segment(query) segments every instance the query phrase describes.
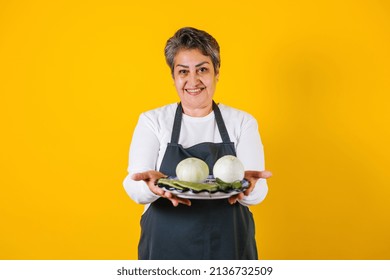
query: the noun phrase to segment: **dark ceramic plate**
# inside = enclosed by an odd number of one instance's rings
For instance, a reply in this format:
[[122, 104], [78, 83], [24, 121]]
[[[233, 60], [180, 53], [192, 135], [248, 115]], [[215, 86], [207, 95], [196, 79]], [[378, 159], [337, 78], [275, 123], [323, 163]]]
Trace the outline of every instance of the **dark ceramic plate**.
[[[166, 191], [168, 191], [182, 198], [195, 199], [223, 199], [240, 193], [245, 191], [249, 186], [249, 182], [244, 179], [240, 182], [233, 183], [235, 185], [229, 184], [219, 184], [215, 178], [211, 176], [201, 184], [196, 184], [196, 188], [191, 188], [191, 184], [186, 186], [186, 183], [178, 180], [177, 178], [171, 177], [165, 178], [158, 181], [158, 186]], [[175, 187], [172, 183], [175, 182], [181, 183]], [[171, 182], [168, 181], [171, 180]]]

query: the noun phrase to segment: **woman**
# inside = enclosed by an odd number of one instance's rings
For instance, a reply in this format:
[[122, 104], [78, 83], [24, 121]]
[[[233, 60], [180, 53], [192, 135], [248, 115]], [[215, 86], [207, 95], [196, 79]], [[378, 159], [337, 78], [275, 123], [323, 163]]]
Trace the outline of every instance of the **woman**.
[[[270, 172], [264, 170], [263, 148], [259, 134], [256, 120], [247, 113], [221, 104], [217, 105], [213, 99], [219, 75], [220, 59], [219, 46], [216, 40], [206, 32], [192, 28], [181, 28], [167, 42], [165, 49], [165, 56], [171, 72], [180, 101], [142, 114], [135, 129], [130, 149], [129, 173], [124, 182], [124, 186], [130, 197], [138, 203], [146, 205], [141, 220], [141, 237], [138, 248], [139, 259], [257, 259], [253, 217], [247, 206], [260, 203], [265, 197], [268, 189], [265, 179], [270, 177]], [[155, 186], [158, 179], [167, 175], [175, 176], [176, 165], [182, 160], [188, 157], [196, 157], [206, 161], [211, 172], [215, 161], [225, 155], [236, 155], [243, 163], [246, 171], [244, 176], [250, 183], [250, 187], [244, 192], [226, 199], [208, 200], [188, 199], [180, 198]]]

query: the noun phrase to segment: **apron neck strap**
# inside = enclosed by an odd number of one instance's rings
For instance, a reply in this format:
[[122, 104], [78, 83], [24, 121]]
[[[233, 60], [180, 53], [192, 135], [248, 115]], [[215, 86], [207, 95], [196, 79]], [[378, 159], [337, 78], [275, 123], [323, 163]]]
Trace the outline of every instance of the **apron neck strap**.
[[[217, 124], [221, 137], [222, 141], [225, 143], [229, 143], [231, 142], [225, 124], [223, 120], [222, 115], [218, 106], [213, 99], [213, 104], [212, 106]], [[171, 143], [178, 144], [179, 136], [180, 136], [181, 124], [182, 117], [183, 111], [181, 103], [179, 103], [175, 114], [173, 129], [171, 139]]]
[[178, 144], [178, 142], [180, 134], [181, 127], [182, 113], [182, 107], [181, 102], [179, 102], [177, 107], [175, 115], [173, 128], [171, 138], [171, 143]]
[[231, 143], [230, 138], [227, 130], [219, 108], [217, 104], [213, 101], [213, 108], [217, 124], [221, 137], [224, 143]]

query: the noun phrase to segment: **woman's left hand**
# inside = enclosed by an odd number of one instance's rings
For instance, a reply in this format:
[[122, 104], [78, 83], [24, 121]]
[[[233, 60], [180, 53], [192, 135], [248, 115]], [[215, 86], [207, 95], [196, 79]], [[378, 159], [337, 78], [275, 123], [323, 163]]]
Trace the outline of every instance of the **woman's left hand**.
[[168, 191], [165, 191], [157, 186], [157, 183], [158, 179], [166, 177], [163, 173], [153, 170], [133, 174], [131, 178], [136, 181], [144, 181], [147, 185], [152, 193], [167, 199], [170, 200], [175, 207], [179, 205], [179, 203], [188, 205], [189, 206], [191, 205], [191, 201], [188, 199], [181, 198], [174, 195]]
[[250, 170], [252, 171], [245, 171], [244, 179], [245, 178], [248, 182], [249, 180], [249, 187], [242, 193], [229, 197], [228, 200], [230, 204], [234, 204], [239, 200], [244, 198], [244, 196], [248, 196], [253, 190], [255, 186], [258, 179], [266, 179], [271, 177], [272, 173], [269, 171], [254, 171]]

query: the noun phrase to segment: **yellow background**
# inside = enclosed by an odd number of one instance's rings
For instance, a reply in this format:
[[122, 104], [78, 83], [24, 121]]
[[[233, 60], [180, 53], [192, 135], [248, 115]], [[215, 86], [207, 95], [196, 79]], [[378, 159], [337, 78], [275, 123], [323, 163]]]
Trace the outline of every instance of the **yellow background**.
[[320, 1], [240, 1], [233, 5], [228, 1], [74, 1], [13, 1], [0, 0], [0, 117], [1, 121], [0, 232], [0, 259], [136, 259], [139, 234], [139, 220], [144, 206], [135, 204], [123, 190], [122, 181], [126, 175], [129, 145], [134, 127], [140, 113], [178, 100], [163, 54], [164, 43], [179, 27], [192, 26], [209, 31], [221, 44], [222, 69], [215, 100], [245, 110], [257, 118], [265, 148], [266, 166], [275, 175], [269, 181], [269, 195], [263, 203], [250, 209], [254, 212], [257, 228], [256, 235], [261, 259], [390, 259], [390, 182], [388, 168], [390, 164], [389, 134], [390, 6], [387, 1], [326, 0]]

